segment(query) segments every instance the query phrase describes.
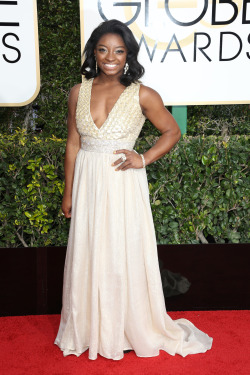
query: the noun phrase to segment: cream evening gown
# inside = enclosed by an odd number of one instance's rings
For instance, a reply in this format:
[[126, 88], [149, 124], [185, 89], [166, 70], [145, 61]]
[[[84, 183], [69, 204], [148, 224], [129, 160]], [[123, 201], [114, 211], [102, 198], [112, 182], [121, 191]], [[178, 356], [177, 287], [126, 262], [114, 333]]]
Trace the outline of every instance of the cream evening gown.
[[89, 348], [89, 359], [95, 360], [98, 354], [110, 359], [119, 360], [125, 356], [123, 350], [132, 349], [138, 357], [151, 357], [159, 355], [159, 350], [163, 350], [172, 355], [178, 354], [184, 357], [189, 354], [202, 353], [211, 348], [212, 338], [198, 329], [189, 321], [185, 319], [172, 320], [166, 311], [158, 260], [157, 247], [149, 197], [148, 183], [145, 169], [129, 169], [125, 171], [116, 171], [111, 165], [120, 155], [112, 154], [115, 149], [132, 149], [145, 121], [139, 102], [140, 83], [135, 83], [125, 88], [101, 128], [97, 128], [90, 114], [90, 102], [93, 79], [84, 79], [79, 92], [76, 113], [76, 121], [82, 144], [76, 158], [73, 189], [72, 214], [64, 272], [63, 295], [63, 304], [59, 329], [55, 342], [62, 350], [64, 356], [72, 354], [79, 356]]

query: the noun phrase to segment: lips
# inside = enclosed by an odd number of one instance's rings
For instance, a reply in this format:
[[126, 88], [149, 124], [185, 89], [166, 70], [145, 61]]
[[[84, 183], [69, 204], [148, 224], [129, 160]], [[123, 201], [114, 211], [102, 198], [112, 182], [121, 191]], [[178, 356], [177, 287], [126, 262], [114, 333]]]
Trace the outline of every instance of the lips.
[[111, 69], [115, 68], [117, 65], [118, 64], [110, 64], [104, 63], [104, 66]]

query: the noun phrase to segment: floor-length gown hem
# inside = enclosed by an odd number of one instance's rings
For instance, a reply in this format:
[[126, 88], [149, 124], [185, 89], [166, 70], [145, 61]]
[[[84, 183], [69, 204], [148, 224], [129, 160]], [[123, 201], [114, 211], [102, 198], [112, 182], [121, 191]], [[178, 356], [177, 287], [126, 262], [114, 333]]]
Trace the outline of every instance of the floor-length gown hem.
[[[134, 351], [136, 356], [142, 358], [150, 358], [159, 356], [161, 350], [167, 353], [172, 356], [175, 356], [175, 354], [179, 355], [183, 357], [186, 357], [186, 355], [182, 355], [178, 353], [168, 353], [168, 352], [165, 347], [161, 347], [153, 354], [148, 354], [146, 355], [138, 354], [131, 348], [132, 347], [128, 348], [127, 347], [122, 350], [122, 352], [126, 350], [130, 350]], [[73, 349], [67, 349], [62, 347], [61, 348], [59, 343], [55, 341], [54, 344], [56, 344], [60, 348], [63, 353], [64, 358], [65, 357], [71, 355], [76, 355], [74, 356], [78, 357], [83, 354], [83, 353], [89, 349], [89, 346], [86, 346], [82, 351], [78, 352], [77, 352]], [[115, 360], [119, 360], [124, 358], [124, 353], [120, 356], [108, 356], [100, 352], [98, 352], [98, 354], [105, 358]], [[93, 357], [87, 357], [91, 360], [93, 360], [97, 359], [98, 355], [97, 355]], [[205, 349], [199, 353], [205, 353], [208, 349], [203, 348]]]

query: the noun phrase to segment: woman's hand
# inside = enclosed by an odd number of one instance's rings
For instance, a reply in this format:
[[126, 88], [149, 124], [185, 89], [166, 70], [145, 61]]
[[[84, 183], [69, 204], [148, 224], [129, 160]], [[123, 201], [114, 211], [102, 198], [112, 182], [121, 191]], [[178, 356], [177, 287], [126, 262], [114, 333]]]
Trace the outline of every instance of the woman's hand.
[[126, 158], [126, 159], [123, 163], [123, 159], [121, 157], [115, 161], [112, 165], [113, 166], [120, 164], [115, 170], [117, 171], [121, 170], [124, 171], [130, 168], [133, 168], [138, 169], [143, 167], [142, 157], [133, 150], [131, 151], [124, 149], [120, 149], [122, 150], [118, 150], [114, 151], [115, 154], [119, 154], [121, 153], [125, 154]]
[[64, 195], [63, 198], [62, 202], [61, 209], [63, 213], [66, 218], [71, 218], [72, 199], [72, 197], [67, 195]]

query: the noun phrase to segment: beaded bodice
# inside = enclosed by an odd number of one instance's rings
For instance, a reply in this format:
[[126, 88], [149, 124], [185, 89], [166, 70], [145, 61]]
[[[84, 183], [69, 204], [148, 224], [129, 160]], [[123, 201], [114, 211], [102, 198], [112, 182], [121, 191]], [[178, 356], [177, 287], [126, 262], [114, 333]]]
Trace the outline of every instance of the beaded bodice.
[[90, 103], [93, 78], [88, 80], [84, 78], [80, 88], [76, 111], [76, 124], [82, 140], [87, 139], [110, 140], [116, 140], [135, 143], [138, 136], [145, 121], [145, 117], [142, 112], [139, 102], [139, 95], [140, 83], [133, 83], [124, 90], [116, 102], [103, 125], [102, 125], [100, 129], [95, 125], [90, 112]]

